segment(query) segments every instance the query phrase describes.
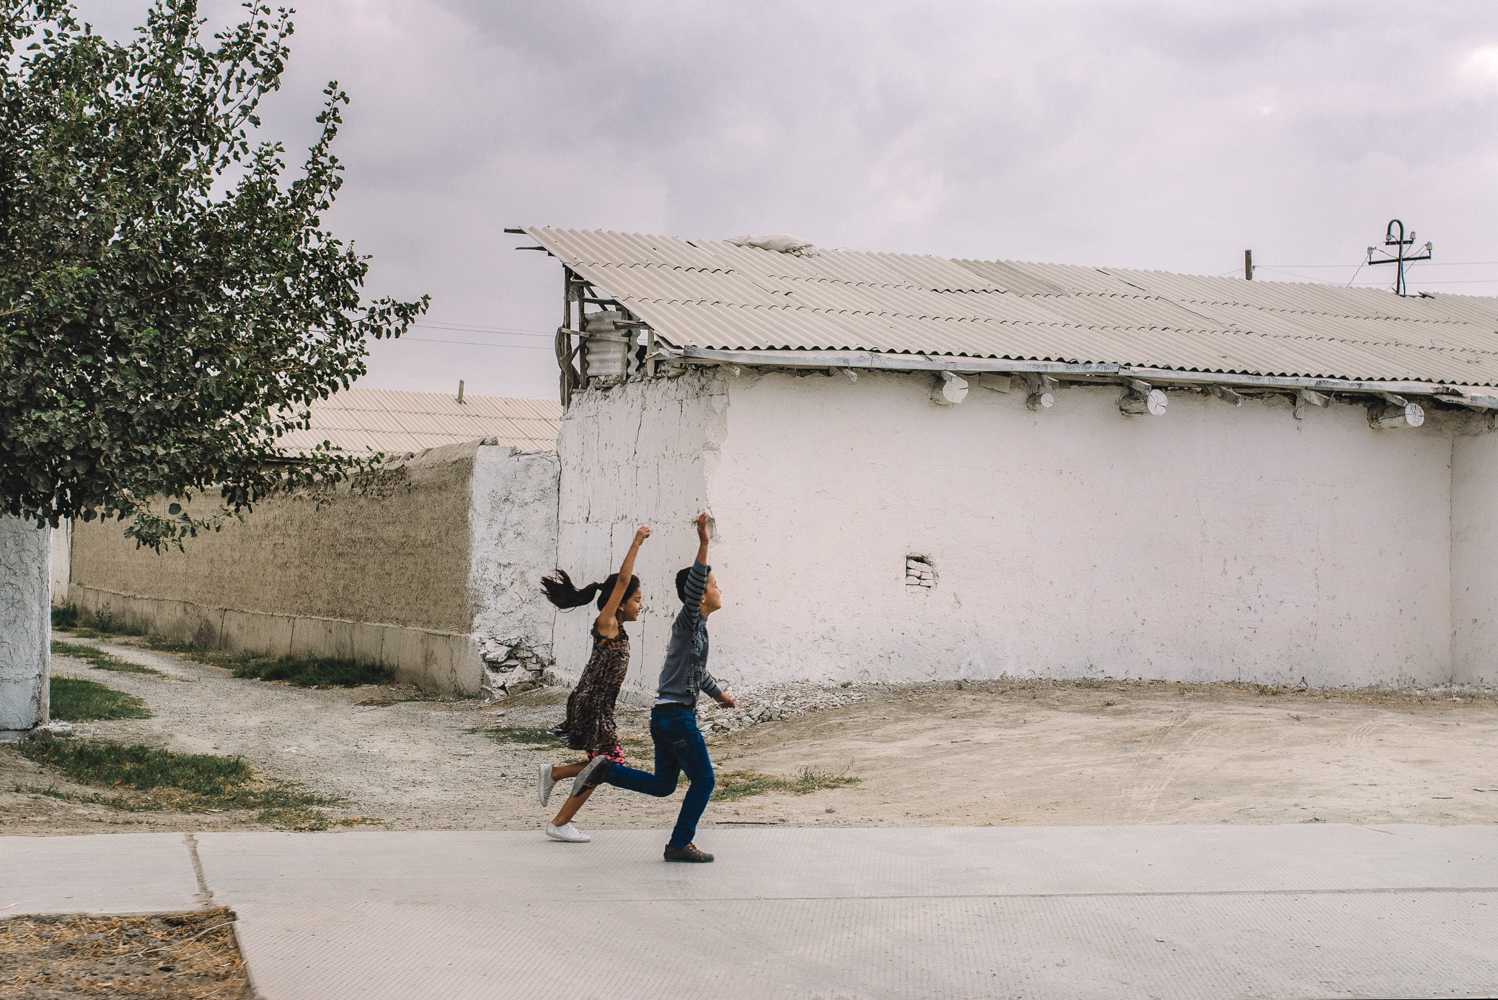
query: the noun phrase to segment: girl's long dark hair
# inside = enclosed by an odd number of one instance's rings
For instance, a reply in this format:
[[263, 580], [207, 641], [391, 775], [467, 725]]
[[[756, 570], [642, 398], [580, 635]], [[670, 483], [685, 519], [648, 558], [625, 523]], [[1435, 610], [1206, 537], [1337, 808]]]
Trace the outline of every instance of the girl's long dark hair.
[[[588, 604], [596, 599], [597, 608], [602, 611], [618, 579], [618, 573], [609, 575], [604, 581], [592, 583], [580, 589], [573, 582], [565, 571], [559, 568], [552, 575], [542, 579], [542, 586], [549, 601], [560, 609], [567, 610]], [[639, 576], [632, 576], [621, 600], [626, 602], [640, 587]]]

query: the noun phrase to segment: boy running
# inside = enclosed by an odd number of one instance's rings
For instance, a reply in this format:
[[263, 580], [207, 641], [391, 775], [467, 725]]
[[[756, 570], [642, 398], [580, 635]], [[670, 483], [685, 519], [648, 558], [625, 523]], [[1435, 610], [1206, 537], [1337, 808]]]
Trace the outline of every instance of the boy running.
[[684, 771], [691, 782], [663, 857], [667, 862], [713, 862], [713, 855], [698, 850], [693, 841], [696, 827], [715, 785], [712, 764], [697, 723], [696, 708], [699, 692], [706, 693], [727, 708], [737, 707], [733, 697], [722, 691], [706, 669], [709, 647], [706, 618], [721, 607], [721, 592], [708, 564], [708, 514], [702, 513], [697, 520], [699, 547], [694, 564], [678, 572], [675, 586], [683, 605], [673, 624], [667, 655], [660, 675], [657, 698], [651, 714], [650, 730], [655, 749], [654, 775], [613, 762], [606, 756], [596, 756], [575, 780], [574, 795], [603, 782], [622, 788], [659, 797], [670, 796], [676, 788], [679, 774]]

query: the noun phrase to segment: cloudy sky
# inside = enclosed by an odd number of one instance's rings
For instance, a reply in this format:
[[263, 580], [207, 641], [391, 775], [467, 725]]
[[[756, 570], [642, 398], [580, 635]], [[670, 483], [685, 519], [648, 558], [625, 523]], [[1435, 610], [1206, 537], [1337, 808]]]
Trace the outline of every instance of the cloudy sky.
[[[721, 239], [746, 232], [790, 232], [827, 247], [1242, 275], [1242, 251], [1252, 247], [1261, 279], [1389, 284], [1391, 268], [1357, 268], [1394, 216], [1435, 244], [1436, 260], [1411, 272], [1413, 289], [1498, 295], [1498, 2], [1394, 2], [944, 2], [572, 2], [561, 0], [303, 0], [283, 89], [266, 103], [263, 136], [306, 147], [325, 83], [335, 78], [353, 97], [338, 151], [349, 169], [330, 227], [373, 257], [370, 292], [434, 300], [424, 324], [398, 343], [374, 345], [366, 387], [452, 392], [462, 377], [469, 393], [555, 398], [556, 378], [549, 333], [560, 319], [561, 266], [543, 253], [518, 252], [503, 227], [538, 224]], [[142, 0], [84, 0], [79, 11], [110, 35], [143, 21]], [[203, 5], [211, 24], [228, 23], [238, 7], [218, 0]]]

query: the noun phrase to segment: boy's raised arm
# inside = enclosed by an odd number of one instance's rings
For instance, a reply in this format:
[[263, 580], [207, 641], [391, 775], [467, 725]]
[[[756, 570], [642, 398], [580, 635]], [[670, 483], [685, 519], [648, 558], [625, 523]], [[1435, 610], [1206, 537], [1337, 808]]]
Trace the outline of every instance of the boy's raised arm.
[[[696, 523], [699, 542], [699, 547], [696, 558], [696, 562], [704, 567], [708, 565], [709, 534], [708, 530], [709, 516], [704, 512], [699, 515]], [[704, 685], [703, 690], [716, 700], [721, 705], [731, 708], [736, 707], [736, 702], [731, 695], [720, 690], [712, 676], [704, 673]]]
[[709, 545], [708, 522], [708, 515], [704, 512], [699, 515], [696, 524], [699, 541], [699, 547], [696, 558], [696, 562], [704, 566], [708, 565], [708, 549]]

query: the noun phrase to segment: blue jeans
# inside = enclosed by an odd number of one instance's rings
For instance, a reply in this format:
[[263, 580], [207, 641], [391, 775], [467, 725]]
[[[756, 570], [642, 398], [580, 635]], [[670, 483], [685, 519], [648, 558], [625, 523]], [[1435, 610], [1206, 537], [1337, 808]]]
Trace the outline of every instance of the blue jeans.
[[652, 709], [650, 730], [655, 749], [655, 774], [615, 764], [610, 770], [605, 782], [617, 787], [658, 797], [667, 797], [676, 790], [679, 774], [684, 772], [691, 781], [668, 845], [674, 848], [684, 847], [693, 840], [697, 823], [705, 809], [715, 784], [712, 765], [693, 710], [685, 706], [661, 705]]

